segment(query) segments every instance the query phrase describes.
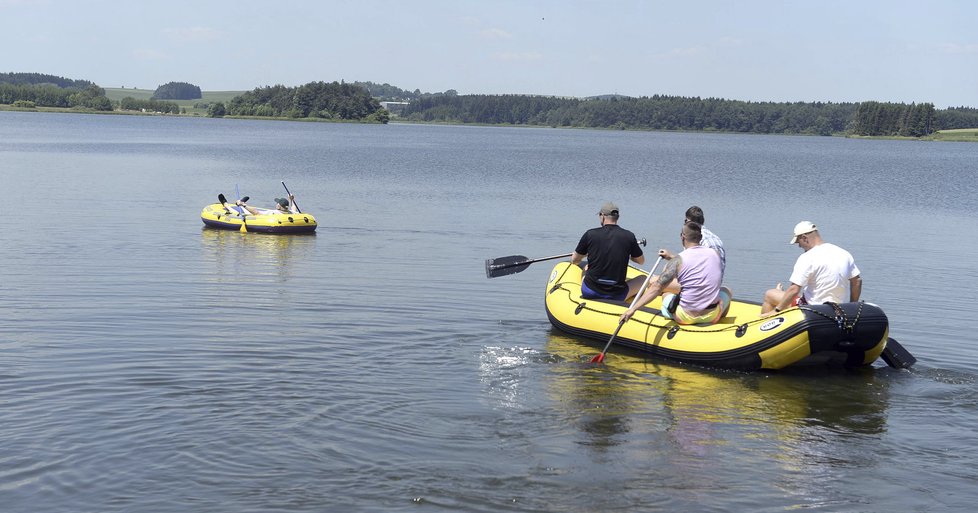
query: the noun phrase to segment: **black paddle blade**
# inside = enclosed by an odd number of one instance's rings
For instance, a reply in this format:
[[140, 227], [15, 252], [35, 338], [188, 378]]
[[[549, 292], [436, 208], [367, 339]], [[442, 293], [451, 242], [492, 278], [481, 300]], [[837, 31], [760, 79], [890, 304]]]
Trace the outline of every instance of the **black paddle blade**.
[[240, 199], [240, 200], [242, 203], [246, 203], [250, 198], [249, 196], [245, 196]]
[[224, 204], [227, 202], [226, 197], [222, 194], [218, 194], [219, 203]]
[[527, 257], [520, 255], [509, 256], [486, 260], [486, 272], [487, 278], [491, 278], [519, 273], [528, 268], [531, 263]]
[[915, 357], [894, 339], [888, 338], [884, 350], [881, 355], [883, 359], [890, 367], [897, 368], [909, 368], [917, 361]]

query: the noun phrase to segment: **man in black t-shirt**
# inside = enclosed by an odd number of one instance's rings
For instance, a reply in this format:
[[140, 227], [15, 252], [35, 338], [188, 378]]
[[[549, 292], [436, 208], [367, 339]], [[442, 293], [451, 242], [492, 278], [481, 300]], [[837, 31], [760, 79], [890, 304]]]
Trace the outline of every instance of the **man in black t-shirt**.
[[582, 285], [582, 297], [588, 299], [594, 298], [601, 299], [624, 300], [637, 292], [642, 285], [642, 281], [632, 284], [626, 282], [626, 276], [629, 259], [639, 265], [644, 264], [644, 255], [633, 233], [618, 226], [619, 208], [613, 203], [607, 203], [600, 208], [599, 215], [601, 227], [591, 229], [585, 232], [572, 255], [571, 263], [577, 265], [586, 257], [588, 261]]

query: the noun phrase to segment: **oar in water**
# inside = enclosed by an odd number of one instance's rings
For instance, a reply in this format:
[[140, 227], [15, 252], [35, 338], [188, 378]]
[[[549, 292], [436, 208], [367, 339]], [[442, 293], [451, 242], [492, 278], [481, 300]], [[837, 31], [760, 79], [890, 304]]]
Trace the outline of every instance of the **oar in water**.
[[[519, 273], [523, 271], [532, 263], [562, 258], [570, 257], [573, 253], [564, 254], [540, 258], [532, 259], [522, 255], [516, 255], [487, 259], [485, 263], [487, 278], [491, 278]], [[646, 239], [642, 239], [637, 242], [645, 247]]]
[[[624, 320], [620, 320], [617, 327], [607, 343], [604, 347], [601, 353], [597, 355], [590, 360], [591, 363], [603, 363], [606, 353], [622, 327], [626, 321]], [[636, 294], [629, 308], [634, 307], [638, 300], [642, 295], [646, 289], [652, 277], [662, 258], [661, 255], [656, 261], [642, 285]]]
[[886, 363], [891, 367], [896, 368], [910, 368], [916, 361], [915, 357], [893, 338], [888, 338], [881, 356]]

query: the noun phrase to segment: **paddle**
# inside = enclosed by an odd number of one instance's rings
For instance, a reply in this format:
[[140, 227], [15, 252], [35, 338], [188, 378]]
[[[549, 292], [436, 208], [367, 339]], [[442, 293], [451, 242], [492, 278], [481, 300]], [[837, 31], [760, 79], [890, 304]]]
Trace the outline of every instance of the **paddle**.
[[890, 367], [897, 368], [910, 368], [916, 362], [916, 358], [900, 344], [895, 339], [889, 338], [881, 355], [883, 359]]
[[[246, 219], [245, 218], [247, 210], [243, 207], [239, 207], [242, 209], [238, 213], [242, 220], [242, 225], [239, 231], [243, 233], [247, 233]], [[229, 215], [231, 211], [227, 203], [226, 197], [221, 193], [218, 196], [219, 201], [224, 208]], [[251, 198], [245, 197], [240, 200], [244, 202]]]
[[521, 255], [516, 255], [485, 260], [487, 278], [491, 278], [519, 273], [526, 269], [531, 263], [569, 257], [573, 254], [569, 253], [567, 254], [557, 255], [548, 257], [532, 259]]
[[[522, 255], [516, 255], [487, 259], [485, 263], [487, 278], [491, 278], [519, 273], [523, 271], [532, 263], [562, 258], [570, 257], [573, 253], [552, 256], [541, 258], [531, 259]], [[637, 242], [644, 247], [646, 244], [646, 239], [642, 239]]]
[[[624, 320], [620, 320], [617, 327], [600, 354], [594, 357], [589, 361], [592, 363], [603, 363], [605, 356], [605, 354], [611, 345], [625, 322]], [[633, 307], [646, 289], [652, 277], [662, 258], [661, 255], [656, 261], [642, 285], [636, 294], [629, 308]]]
[[223, 207], [226, 213], [230, 216], [231, 212], [229, 208], [227, 203], [226, 198], [222, 193], [219, 193], [218, 196], [219, 202]]
[[246, 221], [246, 217], [249, 212], [244, 205], [250, 198], [249, 196], [246, 196], [240, 199], [241, 205], [242, 212], [241, 210], [240, 215], [242, 220], [242, 224], [239, 231], [242, 233], [247, 233], [248, 231]]
[[287, 187], [284, 181], [281, 182], [292, 202], [295, 206], [297, 213], [301, 213], [301, 209], [298, 206], [297, 201], [296, 203], [293, 196]]

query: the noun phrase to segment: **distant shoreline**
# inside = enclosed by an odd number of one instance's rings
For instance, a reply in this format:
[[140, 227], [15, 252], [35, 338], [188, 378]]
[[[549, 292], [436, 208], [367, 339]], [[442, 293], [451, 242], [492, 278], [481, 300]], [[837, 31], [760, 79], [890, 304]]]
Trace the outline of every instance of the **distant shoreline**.
[[[50, 107], [23, 108], [0, 103], [0, 111], [60, 113], [172, 117], [185, 118], [207, 118], [207, 116], [196, 112], [183, 114], [169, 114], [118, 110], [106, 111], [98, 111], [90, 109]], [[885, 136], [863, 136], [843, 134], [834, 134], [828, 137], [840, 137], [856, 139], [954, 142], [978, 142], [978, 128], [942, 130], [925, 137]], [[429, 122], [392, 118], [390, 124], [408, 124], [454, 126], [474, 126], [520, 128], [556, 128], [536, 125], [493, 124], [463, 123]], [[222, 116], [227, 119], [240, 119], [270, 121], [290, 121], [295, 122], [373, 124], [359, 121], [326, 119], [250, 116]], [[737, 132], [713, 130], [678, 130], [674, 132], [690, 133], [745, 134], [748, 132]], [[783, 135], [813, 137], [826, 137], [812, 134], [753, 134], [757, 135]], [[646, 130], [626, 129], [631, 131], [670, 132], [665, 130]], [[599, 130], [620, 130], [611, 128], [589, 128]], [[208, 100], [199, 99], [192, 101], [205, 102]], [[565, 129], [571, 127], [555, 127]]]

